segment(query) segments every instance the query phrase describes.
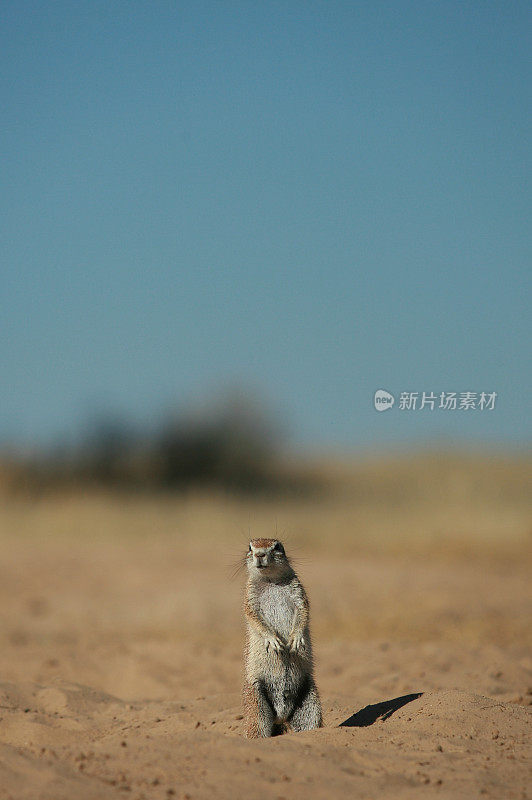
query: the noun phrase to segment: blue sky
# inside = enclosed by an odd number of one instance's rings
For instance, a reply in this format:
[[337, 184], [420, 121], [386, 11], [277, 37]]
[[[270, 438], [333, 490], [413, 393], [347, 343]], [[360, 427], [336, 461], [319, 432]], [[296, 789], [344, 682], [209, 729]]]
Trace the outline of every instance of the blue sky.
[[[107, 410], [147, 422], [167, 406], [186, 404], [231, 385], [250, 386], [286, 415], [295, 445], [340, 447], [422, 443], [523, 445], [531, 435], [530, 189], [531, 11], [526, 2], [28, 2], [3, 2], [0, 13], [2, 195], [0, 222], [2, 408], [0, 441], [29, 445], [72, 434], [91, 413]], [[392, 391], [497, 391], [494, 412], [373, 411], [372, 397], [379, 387]]]

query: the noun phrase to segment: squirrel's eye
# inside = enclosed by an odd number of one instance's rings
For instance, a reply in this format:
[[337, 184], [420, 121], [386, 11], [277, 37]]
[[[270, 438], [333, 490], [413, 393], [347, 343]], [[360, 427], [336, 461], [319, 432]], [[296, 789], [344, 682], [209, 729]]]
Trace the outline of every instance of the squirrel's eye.
[[249, 545], [248, 550], [248, 552], [251, 552], [252, 548], [251, 549], [251, 545]]

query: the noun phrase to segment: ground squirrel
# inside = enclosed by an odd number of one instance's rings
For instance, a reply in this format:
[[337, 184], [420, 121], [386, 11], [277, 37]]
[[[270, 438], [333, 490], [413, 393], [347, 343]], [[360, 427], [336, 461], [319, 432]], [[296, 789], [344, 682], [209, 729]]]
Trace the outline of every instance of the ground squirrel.
[[289, 729], [299, 731], [319, 728], [322, 724], [321, 704], [314, 681], [312, 654], [309, 626], [309, 606], [306, 594], [286, 555], [282, 543], [276, 539], [253, 539], [249, 545], [246, 562], [249, 575], [244, 606], [247, 629], [245, 660], [245, 681], [243, 690], [245, 731], [249, 738], [268, 737]]

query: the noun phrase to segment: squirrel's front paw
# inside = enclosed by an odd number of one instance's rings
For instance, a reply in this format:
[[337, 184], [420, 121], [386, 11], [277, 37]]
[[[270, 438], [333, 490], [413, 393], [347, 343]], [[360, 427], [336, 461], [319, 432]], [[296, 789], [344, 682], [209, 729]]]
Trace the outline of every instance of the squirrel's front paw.
[[270, 649], [276, 652], [280, 652], [283, 648], [283, 644], [279, 638], [272, 634], [265, 637], [264, 640], [266, 646], [266, 650], [269, 651]]
[[289, 642], [289, 646], [290, 652], [297, 652], [302, 651], [306, 648], [306, 643], [304, 637], [302, 633], [294, 633], [290, 638]]

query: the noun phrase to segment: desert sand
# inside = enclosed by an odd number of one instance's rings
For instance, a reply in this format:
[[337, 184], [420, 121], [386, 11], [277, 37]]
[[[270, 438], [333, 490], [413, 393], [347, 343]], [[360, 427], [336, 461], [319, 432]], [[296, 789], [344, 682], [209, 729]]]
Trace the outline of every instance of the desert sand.
[[[526, 798], [530, 789], [530, 725], [532, 709], [530, 506], [528, 491], [507, 489], [516, 485], [499, 465], [488, 480], [464, 482], [453, 466], [447, 485], [438, 471], [436, 496], [422, 464], [408, 485], [423, 485], [416, 498], [376, 497], [368, 474], [360, 492], [327, 499], [263, 501], [199, 495], [151, 498], [94, 494], [5, 499], [0, 510], [0, 798], [42, 800], [114, 798], [276, 798]], [[240, 603], [245, 574], [236, 568], [250, 535], [274, 535], [277, 528], [310, 594], [317, 680], [326, 717], [323, 730], [254, 741], [244, 739], [240, 695], [243, 631]]]

